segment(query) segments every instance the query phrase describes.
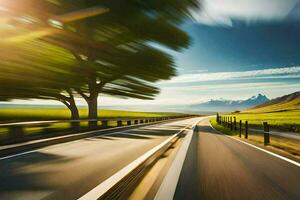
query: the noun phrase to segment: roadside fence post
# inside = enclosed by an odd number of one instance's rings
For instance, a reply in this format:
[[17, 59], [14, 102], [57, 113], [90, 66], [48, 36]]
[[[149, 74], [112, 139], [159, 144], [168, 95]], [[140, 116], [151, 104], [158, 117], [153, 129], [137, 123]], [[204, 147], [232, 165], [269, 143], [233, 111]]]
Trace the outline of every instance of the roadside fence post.
[[248, 139], [248, 121], [245, 121], [245, 139]]
[[269, 130], [269, 126], [267, 122], [263, 122], [264, 132], [264, 145], [266, 145], [270, 143], [270, 137]]
[[230, 126], [231, 132], [233, 129], [233, 121], [231, 116], [230, 118]]
[[228, 117], [228, 128], [230, 128], [230, 117]]
[[241, 137], [242, 133], [242, 120], [240, 120], [239, 123], [239, 137]]
[[236, 117], [234, 115], [234, 130], [237, 131], [237, 126]]

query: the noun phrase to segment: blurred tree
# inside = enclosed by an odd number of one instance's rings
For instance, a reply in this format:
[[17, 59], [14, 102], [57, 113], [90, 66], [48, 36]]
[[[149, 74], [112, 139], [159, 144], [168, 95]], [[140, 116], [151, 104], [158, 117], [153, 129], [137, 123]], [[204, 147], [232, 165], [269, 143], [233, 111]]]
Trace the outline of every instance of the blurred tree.
[[76, 106], [72, 87], [80, 84], [80, 78], [77, 73], [74, 73], [74, 66], [76, 63], [72, 55], [67, 52], [63, 49], [40, 41], [30, 41], [20, 44], [2, 45], [3, 48], [0, 49], [0, 100], [5, 101], [16, 99], [38, 99], [58, 100], [68, 107], [71, 113], [71, 119], [79, 119], [79, 114]]
[[68, 0], [53, 0], [49, 1], [27, 0], [26, 6], [21, 5], [26, 1], [19, 0], [20, 4], [11, 4], [6, 0], [4, 1], [11, 10], [16, 10], [24, 16], [29, 16], [30, 23], [22, 24], [24, 29], [31, 29], [31, 33], [9, 37], [4, 41], [13, 42], [31, 39], [39, 39], [66, 49], [72, 54], [76, 61], [74, 65], [74, 72], [81, 76], [80, 82], [84, 84], [74, 85], [69, 91], [73, 95], [80, 94], [86, 101], [89, 108], [89, 119], [97, 119], [97, 100], [99, 93], [128, 97], [147, 99], [153, 98], [159, 91], [152, 83], [159, 80], [167, 80], [176, 74], [173, 58], [151, 44], [155, 43], [177, 51], [189, 46], [190, 41], [188, 35], [179, 28], [179, 24], [186, 18], [190, 16], [190, 9], [198, 8], [198, 0], [142, 0], [80, 0], [76, 1]]
[[[155, 0], [142, 1], [136, 0], [127, 1], [121, 0], [97, 1], [89, 0], [71, 1], [65, 0], [60, 2], [63, 8], [68, 8], [70, 12], [77, 10], [82, 10], [90, 8], [96, 9], [101, 7], [108, 8], [109, 12], [102, 15], [98, 15], [80, 20], [64, 23], [63, 26], [70, 30], [63, 38], [62, 35], [53, 35], [43, 38], [47, 41], [55, 43], [66, 48], [72, 53], [79, 63], [87, 84], [82, 88], [76, 88], [76, 90], [87, 102], [89, 109], [89, 118], [93, 119], [97, 117], [97, 100], [99, 93], [107, 93], [106, 84], [113, 85], [118, 87], [111, 87], [110, 92], [121, 90], [116, 83], [123, 82], [123, 88], [131, 88], [129, 82], [133, 80], [140, 80], [140, 83], [148, 85], [152, 82], [169, 79], [176, 74], [172, 57], [159, 50], [154, 48], [149, 42], [158, 43], [174, 50], [180, 50], [188, 46], [190, 42], [187, 34], [178, 28], [178, 24], [185, 18], [189, 16], [189, 9], [198, 7], [198, 1], [194, 0], [161, 1]], [[137, 88], [134, 92], [145, 96], [147, 92], [142, 88]], [[127, 96], [128, 92], [122, 92], [122, 96]]]

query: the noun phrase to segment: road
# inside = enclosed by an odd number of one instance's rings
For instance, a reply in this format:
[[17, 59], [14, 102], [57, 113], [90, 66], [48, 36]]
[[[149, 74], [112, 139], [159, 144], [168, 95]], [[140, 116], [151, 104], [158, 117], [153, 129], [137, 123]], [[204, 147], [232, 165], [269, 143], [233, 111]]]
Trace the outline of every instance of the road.
[[137, 158], [186, 126], [196, 123], [200, 118], [188, 119], [143, 127], [119, 132], [115, 132], [108, 135], [103, 135], [51, 146], [21, 155], [5, 158], [0, 158], [0, 199], [7, 199], [11, 200], [18, 199], [28, 199], [32, 200], [39, 199], [77, 199], [89, 191]]
[[300, 167], [283, 160], [221, 134], [216, 133], [209, 125], [208, 120], [203, 120], [198, 127], [198, 133], [196, 133], [190, 146], [188, 152], [178, 183], [174, 199], [231, 199], [229, 200], [252, 199], [272, 200], [281, 199], [300, 199]]

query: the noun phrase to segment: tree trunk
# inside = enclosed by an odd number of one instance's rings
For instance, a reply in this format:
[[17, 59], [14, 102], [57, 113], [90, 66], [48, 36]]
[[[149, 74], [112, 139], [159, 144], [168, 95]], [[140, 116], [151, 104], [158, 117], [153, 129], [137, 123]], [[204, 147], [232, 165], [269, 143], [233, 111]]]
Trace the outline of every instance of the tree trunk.
[[[91, 95], [88, 100], [87, 102], [88, 104], [88, 109], [89, 113], [88, 114], [88, 118], [91, 120], [97, 119], [98, 117], [98, 103], [97, 101], [98, 93]], [[89, 123], [89, 127], [90, 129], [94, 129], [97, 128], [97, 121], [90, 121]]]
[[[67, 107], [70, 111], [71, 113], [71, 120], [79, 120], [79, 112], [74, 99], [73, 96], [69, 98], [65, 98], [62, 100], [61, 98], [60, 100], [63, 104], [67, 106]], [[80, 127], [80, 122], [71, 122], [71, 128], [74, 130], [78, 131]]]
[[[69, 106], [68, 107], [71, 112], [71, 119], [74, 120], [79, 120], [80, 116], [79, 118], [79, 112], [77, 106], [76, 106], [74, 98], [71, 98], [69, 102]], [[78, 131], [80, 128], [80, 122], [72, 122], [71, 125], [72, 129]]]

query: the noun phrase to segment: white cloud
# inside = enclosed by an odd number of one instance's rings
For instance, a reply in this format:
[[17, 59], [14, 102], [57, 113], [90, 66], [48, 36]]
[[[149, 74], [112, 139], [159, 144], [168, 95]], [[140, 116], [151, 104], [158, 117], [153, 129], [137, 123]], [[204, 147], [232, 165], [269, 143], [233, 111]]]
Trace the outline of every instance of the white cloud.
[[277, 78], [300, 78], [300, 67], [287, 67], [283, 68], [275, 68], [259, 70], [246, 71], [234, 72], [224, 72], [208, 73], [186, 74], [181, 75], [176, 77], [169, 81], [163, 82], [161, 83], [183, 83], [198, 82], [211, 81], [224, 80], [249, 79], [253, 79], [260, 78], [264, 79]]
[[232, 26], [232, 19], [236, 19], [243, 20], [249, 22], [261, 20], [265, 21], [276, 20], [281, 20], [286, 18], [297, 4], [300, 0], [201, 0], [202, 6], [201, 10], [197, 11], [193, 11], [193, 15], [196, 21], [203, 24], [210, 25], [223, 25]]

